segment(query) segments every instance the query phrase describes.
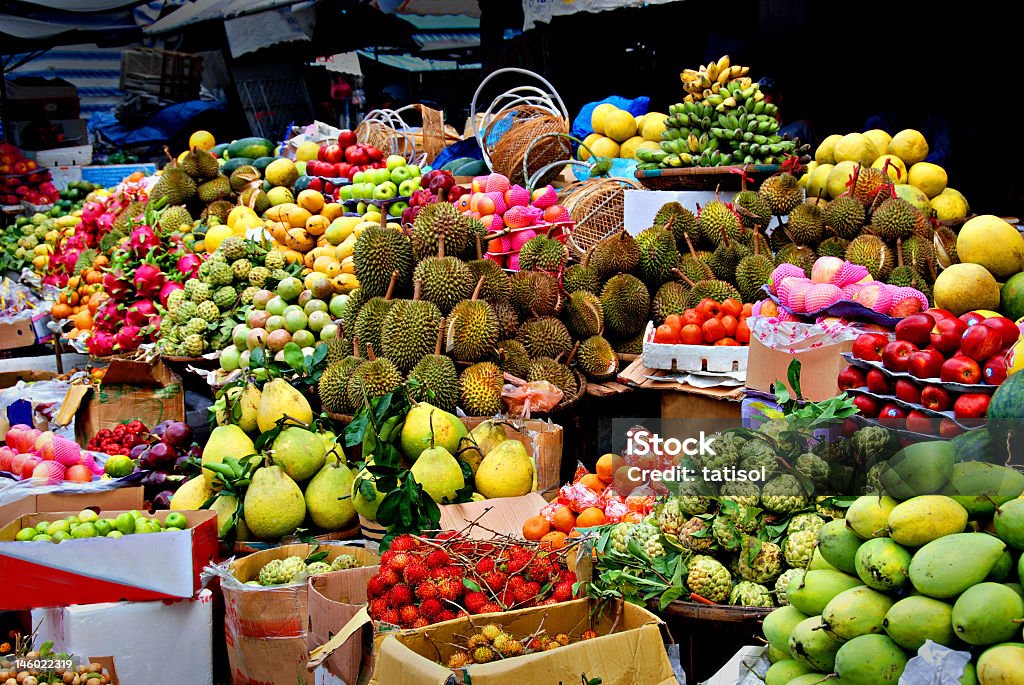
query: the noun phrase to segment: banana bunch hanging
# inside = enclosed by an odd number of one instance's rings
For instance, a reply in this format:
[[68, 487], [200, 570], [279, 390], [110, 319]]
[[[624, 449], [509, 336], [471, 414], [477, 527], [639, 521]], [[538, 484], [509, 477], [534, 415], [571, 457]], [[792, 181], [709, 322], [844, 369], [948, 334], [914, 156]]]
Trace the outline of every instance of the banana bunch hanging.
[[[701, 66], [698, 70], [686, 69], [679, 75], [687, 95], [683, 102], [697, 102], [719, 94], [722, 89], [736, 80], [747, 76], [750, 70], [749, 66], [731, 65], [729, 55], [724, 55], [716, 61]], [[746, 79], [746, 87], [751, 86], [750, 79]]]

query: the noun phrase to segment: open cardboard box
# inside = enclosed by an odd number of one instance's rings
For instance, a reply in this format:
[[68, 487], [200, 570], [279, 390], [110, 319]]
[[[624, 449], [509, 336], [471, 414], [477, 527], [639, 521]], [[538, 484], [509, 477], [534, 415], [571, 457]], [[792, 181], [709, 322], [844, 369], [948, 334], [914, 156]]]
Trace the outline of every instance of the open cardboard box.
[[853, 340], [838, 342], [810, 349], [794, 354], [784, 350], [776, 350], [765, 346], [756, 336], [751, 336], [746, 385], [750, 389], [773, 394], [775, 384], [782, 382], [792, 394], [787, 379], [789, 366], [793, 359], [799, 359], [801, 363], [800, 385], [804, 399], [813, 402], [822, 401], [839, 395], [838, 374], [848, 363], [841, 355], [852, 350]]
[[[526, 448], [527, 453], [534, 457], [537, 470], [537, 491], [542, 492], [558, 488], [561, 484], [560, 474], [564, 436], [563, 427], [550, 421], [535, 419], [513, 419], [508, 422], [514, 425], [503, 425], [507, 437], [521, 442]], [[488, 418], [482, 417], [459, 417], [470, 432]]]
[[[305, 677], [305, 665], [309, 658], [308, 630], [309, 624], [308, 602], [310, 585], [297, 584], [274, 587], [241, 586], [222, 580], [221, 586], [225, 603], [225, 634], [232, 677], [238, 683], [258, 682], [262, 685], [295, 685], [299, 676]], [[261, 568], [273, 559], [284, 559], [291, 556], [306, 557], [316, 549], [313, 545], [293, 544], [258, 552], [234, 561], [229, 565], [229, 571], [241, 583], [256, 579]], [[316, 551], [326, 551], [328, 563], [341, 554], [353, 554], [364, 567], [324, 575], [353, 575], [362, 578], [365, 595], [366, 567], [377, 571], [378, 557], [364, 548], [335, 545], [323, 545]]]
[[144, 488], [140, 485], [132, 485], [109, 490], [88, 493], [74, 492], [48, 492], [40, 494], [29, 494], [19, 500], [0, 506], [0, 526], [28, 514], [79, 510], [91, 507], [97, 507], [103, 510], [133, 510], [142, 509], [144, 501]]
[[[16, 533], [22, 528], [79, 514], [77, 510], [25, 515], [0, 528], [0, 577], [4, 578], [4, 591], [0, 593], [0, 610], [23, 610], [41, 607], [123, 601], [159, 600], [192, 597], [201, 589], [200, 572], [217, 556], [217, 512], [208, 510], [179, 512], [186, 517], [189, 527], [182, 531], [127, 535], [119, 539], [103, 538], [71, 539], [58, 543], [15, 542]], [[100, 517], [115, 518], [125, 510], [100, 511]], [[163, 520], [172, 512], [159, 510], [151, 516]]]
[[[596, 630], [598, 637], [584, 641], [577, 641], [555, 650], [465, 667], [456, 672], [455, 681], [483, 685], [506, 685], [510, 683], [578, 683], [585, 679], [601, 678], [603, 685], [677, 685], [664, 644], [669, 638], [664, 622], [642, 607], [622, 602], [611, 604], [600, 618], [592, 619], [593, 601], [587, 598], [563, 603], [496, 614], [471, 616], [431, 625], [421, 629], [389, 632], [380, 641], [370, 685], [445, 685], [452, 682], [453, 672], [444, 665], [455, 650], [451, 643], [461, 644], [474, 630], [488, 623], [496, 623], [513, 636], [522, 638], [544, 630], [549, 636], [564, 632], [577, 639], [587, 629]], [[350, 629], [347, 625], [340, 638]]]
[[[309, 579], [308, 608], [308, 646], [310, 651], [322, 644], [329, 642], [367, 603], [367, 581], [380, 570], [378, 565], [348, 570], [343, 573], [332, 573], [316, 575]], [[372, 657], [372, 640], [361, 632], [355, 635], [327, 657], [322, 664], [327, 673], [338, 678], [345, 683], [355, 683], [366, 660]]]
[[441, 514], [439, 526], [441, 530], [461, 531], [474, 521], [480, 525], [466, 530], [467, 536], [474, 539], [491, 539], [493, 535], [492, 531], [513, 536], [521, 536], [523, 521], [527, 518], [537, 515], [548, 503], [540, 493], [535, 492], [519, 497], [498, 498], [475, 502], [439, 506]]
[[75, 419], [76, 437], [82, 446], [103, 427], [110, 429], [126, 420], [139, 419], [149, 428], [165, 420], [185, 421], [184, 391], [181, 378], [159, 360], [155, 362], [116, 360], [110, 363], [100, 385], [72, 385], [54, 422], [63, 426]]

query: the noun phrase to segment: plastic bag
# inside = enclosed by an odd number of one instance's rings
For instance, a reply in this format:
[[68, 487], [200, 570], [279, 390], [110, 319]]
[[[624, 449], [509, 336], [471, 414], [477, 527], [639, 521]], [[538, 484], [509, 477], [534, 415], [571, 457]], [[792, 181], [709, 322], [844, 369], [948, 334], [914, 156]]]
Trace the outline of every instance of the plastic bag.
[[899, 681], [899, 685], [944, 685], [948, 683], [959, 683], [965, 668], [971, 658], [969, 652], [954, 650], [931, 641], [927, 640], [923, 646], [918, 650], [918, 654], [910, 659]]
[[793, 354], [854, 339], [862, 332], [856, 328], [836, 322], [825, 322], [812, 324], [783, 321], [773, 317], [758, 316], [748, 319], [751, 335], [767, 348], [784, 351]]
[[[51, 430], [56, 434], [73, 441], [75, 428], [73, 420], [66, 426], [59, 426], [53, 423], [71, 384], [64, 381], [51, 380], [28, 383], [20, 381], [14, 386], [0, 390], [0, 440], [4, 436], [12, 423], [28, 423], [38, 428]], [[20, 407], [16, 406], [20, 401], [26, 403]]]
[[558, 404], [563, 398], [563, 392], [548, 381], [536, 381], [520, 385], [506, 384], [502, 391], [502, 397], [506, 400], [511, 414], [529, 418], [532, 412], [546, 412]]

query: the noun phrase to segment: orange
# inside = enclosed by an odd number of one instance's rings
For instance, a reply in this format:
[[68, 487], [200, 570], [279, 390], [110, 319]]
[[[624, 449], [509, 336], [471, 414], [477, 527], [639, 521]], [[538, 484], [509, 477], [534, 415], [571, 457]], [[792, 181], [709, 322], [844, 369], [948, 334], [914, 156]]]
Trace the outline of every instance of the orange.
[[90, 330], [93, 325], [92, 316], [88, 309], [84, 309], [75, 314], [72, 319], [75, 326], [76, 327], [81, 330]]
[[638, 523], [643, 520], [643, 516], [639, 512], [633, 511], [629, 511], [621, 517], [622, 522]]
[[90, 270], [86, 275], [86, 282], [89, 284], [97, 284], [101, 283], [103, 279], [103, 275], [98, 271], [94, 270]]
[[70, 317], [72, 312], [70, 306], [65, 303], [58, 302], [53, 305], [51, 309], [51, 314], [54, 319], [64, 319]]
[[640, 481], [630, 478], [630, 466], [623, 465], [616, 470], [613, 478], [615, 490], [622, 494], [627, 495], [640, 485]]
[[109, 258], [105, 255], [100, 254], [96, 257], [94, 261], [93, 268], [96, 269], [101, 269], [101, 268], [109, 265]]
[[568, 536], [569, 539], [573, 539], [582, 537], [582, 532], [578, 529], [574, 529]]
[[610, 484], [614, 480], [614, 475], [619, 468], [626, 464], [620, 455], [608, 453], [602, 456], [597, 460], [595, 472], [598, 477], [606, 484]]
[[606, 523], [607, 519], [603, 511], [596, 507], [589, 507], [579, 514], [576, 521], [577, 528], [585, 528], [602, 525]]
[[551, 531], [551, 524], [542, 516], [538, 515], [527, 518], [523, 524], [523, 537], [527, 540], [540, 540]]
[[572, 530], [576, 524], [576, 516], [568, 506], [562, 506], [555, 511], [553, 518], [553, 526], [556, 530], [566, 534]]
[[587, 474], [580, 479], [579, 483], [600, 494], [606, 487], [606, 483], [595, 474]]
[[546, 547], [552, 549], [561, 549], [565, 547], [567, 539], [567, 535], [565, 533], [558, 531], [553, 531], [542, 537], [540, 541], [542, 547]]

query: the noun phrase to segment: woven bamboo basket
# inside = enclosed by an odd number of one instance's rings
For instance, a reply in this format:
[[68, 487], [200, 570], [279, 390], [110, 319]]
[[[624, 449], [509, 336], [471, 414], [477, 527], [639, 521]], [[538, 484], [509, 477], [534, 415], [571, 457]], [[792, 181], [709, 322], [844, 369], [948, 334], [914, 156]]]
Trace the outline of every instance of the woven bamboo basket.
[[574, 229], [567, 242], [568, 247], [579, 257], [583, 255], [603, 238], [622, 229], [624, 221], [624, 191], [629, 190], [643, 190], [642, 186], [634, 180], [622, 178], [599, 178], [587, 180], [571, 186], [562, 191], [561, 203], [568, 210], [574, 221]]

